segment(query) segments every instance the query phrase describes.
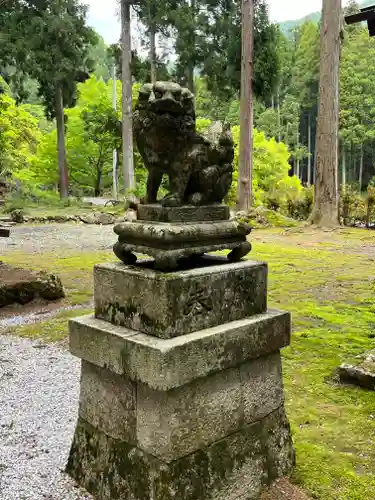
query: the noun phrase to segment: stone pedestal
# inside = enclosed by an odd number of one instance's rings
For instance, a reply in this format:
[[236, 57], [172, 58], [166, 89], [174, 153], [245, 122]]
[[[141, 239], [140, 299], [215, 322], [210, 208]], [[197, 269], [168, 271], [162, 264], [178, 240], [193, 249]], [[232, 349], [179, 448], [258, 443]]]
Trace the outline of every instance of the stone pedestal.
[[289, 474], [294, 464], [294, 454], [289, 425], [285, 415], [280, 350], [290, 342], [290, 314], [267, 309], [267, 268], [265, 264], [248, 261], [233, 263], [214, 258], [200, 258], [193, 267], [166, 273], [155, 270], [150, 261], [134, 265], [104, 264], [95, 267], [95, 315], [76, 319], [70, 322], [70, 348], [72, 353], [82, 359], [82, 372], [78, 422], [67, 467], [68, 473], [97, 498], [104, 500], [258, 500], [262, 487], [278, 477]]

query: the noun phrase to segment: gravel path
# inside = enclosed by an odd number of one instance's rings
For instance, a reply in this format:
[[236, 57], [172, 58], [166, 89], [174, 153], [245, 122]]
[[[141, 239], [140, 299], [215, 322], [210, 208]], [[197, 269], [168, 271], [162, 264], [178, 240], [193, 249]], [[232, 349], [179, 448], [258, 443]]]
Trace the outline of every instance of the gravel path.
[[15, 251], [30, 252], [46, 252], [63, 250], [78, 251], [91, 251], [111, 249], [116, 240], [116, 236], [113, 231], [113, 226], [108, 226], [77, 224], [47, 224], [49, 225], [31, 226], [25, 225], [15, 226], [11, 228], [11, 234], [9, 238], [0, 238], [0, 256]]
[[56, 345], [47, 345], [22, 339], [0, 336], [0, 500], [81, 500], [93, 498], [86, 493], [76, 488], [73, 482], [63, 472], [69, 452], [77, 416], [80, 363], [65, 349]]

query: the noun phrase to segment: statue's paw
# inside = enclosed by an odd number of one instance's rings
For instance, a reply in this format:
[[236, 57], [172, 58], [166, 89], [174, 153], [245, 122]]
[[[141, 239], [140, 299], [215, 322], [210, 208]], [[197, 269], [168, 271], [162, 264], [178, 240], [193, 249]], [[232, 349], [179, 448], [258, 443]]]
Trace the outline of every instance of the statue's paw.
[[181, 206], [182, 204], [181, 200], [178, 196], [174, 195], [167, 195], [161, 202], [163, 206], [168, 207], [174, 207]]

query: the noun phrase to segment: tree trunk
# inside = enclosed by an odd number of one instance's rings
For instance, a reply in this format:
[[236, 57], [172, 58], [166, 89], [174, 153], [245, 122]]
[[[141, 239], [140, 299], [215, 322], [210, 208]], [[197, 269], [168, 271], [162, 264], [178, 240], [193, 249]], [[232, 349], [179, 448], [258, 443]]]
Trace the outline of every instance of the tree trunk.
[[308, 165], [308, 177], [307, 182], [308, 186], [310, 186], [312, 181], [312, 165], [311, 136], [311, 114], [309, 111], [308, 116]]
[[[190, 61], [187, 67], [187, 85], [190, 91], [193, 93], [195, 92], [194, 71], [195, 69], [194, 59], [190, 59]], [[196, 53], [195, 52], [195, 30], [194, 32], [195, 27], [193, 27], [193, 31], [190, 33], [191, 39], [191, 44], [192, 54]], [[196, 14], [196, 0], [190, 0], [190, 4], [191, 14], [195, 20]], [[193, 21], [192, 26], [196, 25]], [[190, 58], [193, 56], [191, 54]]]
[[[118, 200], [118, 170], [117, 166], [118, 160], [118, 153], [116, 149], [113, 149], [113, 166], [112, 170], [113, 180], [113, 195], [114, 199]], [[113, 89], [112, 102], [114, 110], [118, 109], [117, 108], [117, 90], [116, 86], [117, 82], [116, 71], [116, 66], [114, 63], [113, 70]]]
[[246, 211], [250, 209], [252, 202], [252, 175], [253, 145], [253, 93], [252, 89], [253, 73], [253, 48], [254, 8], [254, 0], [242, 0], [242, 44], [241, 67], [241, 90], [240, 113], [240, 133], [239, 166], [237, 202], [238, 209]]
[[155, 26], [151, 19], [150, 20], [149, 34], [150, 50], [149, 55], [150, 63], [151, 79], [151, 83], [155, 83], [157, 80], [157, 73], [156, 50], [156, 31]]
[[363, 175], [364, 157], [363, 148], [363, 144], [361, 144], [360, 151], [360, 158], [359, 177], [359, 191], [362, 192], [363, 182]]
[[101, 165], [100, 168], [98, 165], [97, 170], [97, 176], [96, 176], [94, 192], [95, 192], [95, 197], [99, 197], [101, 193], [101, 185], [102, 173], [102, 169]]
[[64, 111], [62, 87], [60, 83], [57, 83], [56, 88], [56, 115], [57, 137], [58, 164], [59, 172], [59, 189], [61, 199], [68, 197], [68, 173], [66, 149], [65, 140], [65, 132]]
[[321, 25], [321, 41], [319, 103], [316, 146], [316, 164], [315, 197], [312, 218], [312, 223], [325, 227], [333, 227], [339, 225], [338, 192], [338, 132], [339, 110], [339, 77], [341, 14], [341, 0], [323, 0], [323, 9]]
[[[281, 140], [281, 119], [280, 100], [280, 89], [278, 86], [277, 96], [278, 102], [277, 106], [278, 116], [278, 141], [280, 144]], [[253, 1], [255, 0], [251, 0]]]
[[346, 181], [346, 151], [344, 146], [343, 145], [342, 158], [342, 185], [345, 191]]
[[121, 0], [122, 41], [122, 124], [123, 146], [123, 165], [124, 189], [125, 195], [128, 190], [134, 190], [135, 185], [134, 172], [133, 147], [132, 112], [132, 86], [131, 63], [131, 42], [130, 19], [130, 5], [127, 0]]
[[[299, 148], [300, 136], [299, 130], [299, 126], [297, 127], [296, 138], [296, 148]], [[296, 167], [297, 177], [300, 178], [300, 160], [298, 159], [296, 159]]]

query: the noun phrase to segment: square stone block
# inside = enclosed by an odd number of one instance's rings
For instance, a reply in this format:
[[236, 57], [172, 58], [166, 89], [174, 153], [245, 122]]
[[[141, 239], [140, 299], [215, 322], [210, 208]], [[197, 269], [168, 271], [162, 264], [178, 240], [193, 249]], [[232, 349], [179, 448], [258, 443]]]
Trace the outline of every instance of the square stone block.
[[120, 439], [135, 444], [137, 439], [136, 436], [136, 384], [125, 377], [116, 374], [106, 369], [94, 365], [82, 360], [79, 408], [79, 416], [84, 420], [114, 439]]
[[[270, 310], [263, 314], [170, 339], [162, 339], [141, 333], [100, 320], [91, 315], [71, 320], [69, 324], [70, 332], [70, 351], [74, 355], [100, 367], [105, 367], [116, 374], [124, 375], [132, 380], [141, 382], [156, 390], [167, 390], [179, 387], [207, 376], [277, 352], [290, 343], [291, 320], [289, 314], [275, 310]], [[243, 373], [243, 380], [246, 381], [247, 375]]]
[[244, 427], [239, 431], [187, 456], [167, 463], [123, 441], [114, 439], [79, 418], [66, 470], [77, 482], [100, 500], [258, 500], [263, 485], [269, 485], [273, 479], [290, 474], [295, 462], [295, 456], [289, 426], [283, 408], [282, 406], [262, 420]]
[[165, 339], [181, 336], [199, 330], [216, 326], [265, 312], [267, 308], [267, 264], [249, 261], [228, 264], [216, 259], [208, 259], [205, 267], [165, 273], [146, 268], [148, 264], [129, 266], [118, 263], [112, 263], [95, 266], [94, 275], [95, 316], [100, 319], [154, 336]]
[[168, 462], [187, 455], [239, 430], [243, 421], [243, 406], [242, 389], [240, 379], [240, 372], [238, 368], [232, 368], [205, 378], [197, 380], [185, 386], [167, 391], [156, 391], [143, 384], [137, 384], [137, 446], [144, 451]]
[[279, 352], [259, 358], [250, 362], [243, 364], [239, 366], [241, 382], [244, 410], [244, 422], [248, 424], [261, 419], [274, 411], [278, 407], [284, 403], [284, 391], [283, 386], [281, 357]]

